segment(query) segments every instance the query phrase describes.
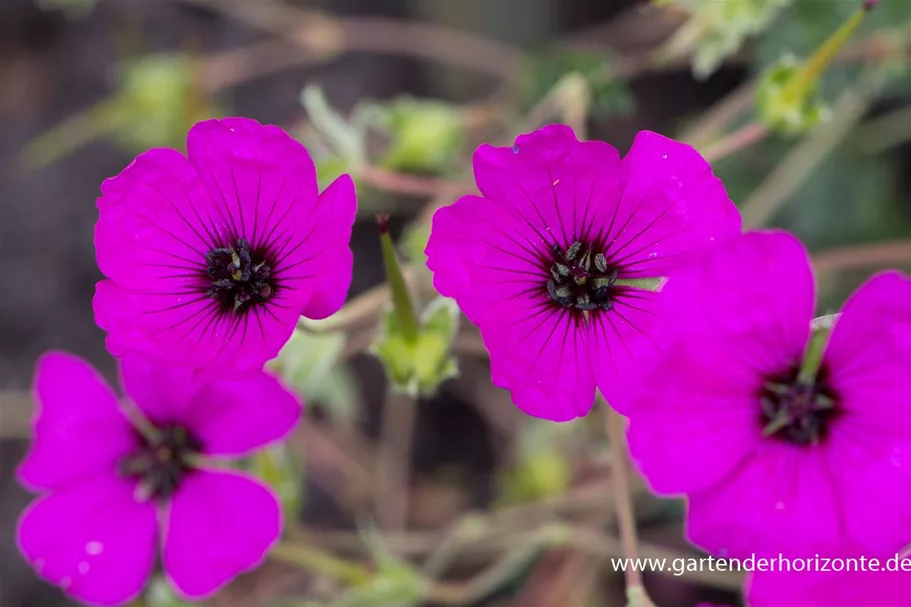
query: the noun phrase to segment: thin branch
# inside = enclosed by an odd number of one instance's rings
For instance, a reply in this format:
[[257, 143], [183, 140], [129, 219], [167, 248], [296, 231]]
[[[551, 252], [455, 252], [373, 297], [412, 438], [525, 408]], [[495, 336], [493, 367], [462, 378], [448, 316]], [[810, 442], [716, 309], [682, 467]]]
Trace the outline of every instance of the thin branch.
[[[624, 558], [634, 561], [640, 558], [635, 514], [629, 487], [628, 472], [627, 444], [625, 434], [625, 419], [611, 407], [599, 395], [599, 400], [602, 405], [601, 409], [606, 419], [606, 430], [611, 456], [611, 477], [613, 481], [616, 514]], [[652, 605], [644, 593], [641, 574], [637, 567], [628, 566], [624, 571], [627, 597], [631, 607], [644, 607]]]
[[375, 492], [377, 518], [380, 526], [385, 529], [404, 529], [407, 523], [411, 465], [410, 464], [414, 430], [417, 416], [417, 400], [407, 395], [391, 393], [391, 386], [390, 393], [384, 403], [381, 428], [377, 473], [375, 479]]
[[510, 81], [514, 80], [519, 72], [523, 55], [521, 51], [504, 44], [476, 35], [432, 24], [376, 17], [338, 17], [322, 11], [303, 8], [271, 0], [252, 2], [229, 0], [185, 0], [231, 16], [252, 26], [278, 34], [324, 60], [348, 52], [367, 52], [408, 56], [438, 61], [489, 74]]
[[818, 252], [812, 256], [813, 265], [817, 273], [823, 273], [865, 268], [883, 268], [896, 265], [911, 265], [911, 240], [895, 240], [882, 242], [846, 246], [834, 248]]
[[769, 133], [768, 128], [759, 122], [751, 122], [706, 146], [701, 153], [708, 163], [713, 163], [747, 148], [764, 139]]

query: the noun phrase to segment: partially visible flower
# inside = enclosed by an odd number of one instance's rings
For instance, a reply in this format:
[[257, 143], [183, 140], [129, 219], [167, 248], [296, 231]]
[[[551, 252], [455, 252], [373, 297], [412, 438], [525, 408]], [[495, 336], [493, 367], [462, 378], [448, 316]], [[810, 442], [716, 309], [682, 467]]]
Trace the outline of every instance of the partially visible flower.
[[883, 272], [858, 289], [847, 302], [832, 328], [818, 322], [811, 331], [815, 305], [814, 281], [807, 252], [796, 238], [784, 232], [752, 232], [681, 273], [662, 293], [662, 315], [677, 331], [662, 360], [644, 382], [630, 412], [629, 440], [631, 453], [651, 487], [661, 494], [688, 494], [687, 533], [691, 541], [716, 555], [745, 558], [751, 555], [801, 557], [827, 552], [854, 551], [871, 556], [892, 555], [911, 538], [911, 392], [907, 373], [911, 365], [911, 280], [897, 272]]
[[216, 373], [258, 370], [278, 353], [291, 334], [300, 316], [323, 318], [337, 311], [345, 300], [352, 275], [352, 254], [348, 245], [356, 208], [354, 185], [346, 174], [319, 194], [313, 163], [304, 148], [280, 129], [240, 117], [200, 122], [188, 134], [188, 157], [172, 149], [152, 149], [140, 155], [119, 175], [103, 182], [95, 238], [98, 265], [107, 278], [98, 284], [94, 304], [97, 324], [108, 332], [107, 347], [115, 357], [134, 350]]
[[113, 391], [85, 361], [66, 353], [47, 353], [38, 362], [34, 386], [39, 410], [34, 422], [35, 443], [16, 473], [23, 486], [44, 493], [21, 514], [17, 537], [18, 547], [39, 575], [82, 602], [103, 605], [122, 605], [138, 596], [153, 571], [160, 541], [163, 569], [174, 588], [186, 599], [209, 597], [238, 574], [256, 567], [279, 537], [282, 521], [278, 500], [263, 484], [246, 474], [207, 466], [202, 457], [240, 457], [287, 434], [300, 417], [301, 405], [274, 377], [262, 372], [214, 383], [202, 383], [186, 368], [171, 367], [151, 359], [130, 355], [121, 359], [124, 390], [142, 423], [136, 427]]
[[[751, 574], [745, 582], [745, 595], [751, 607], [812, 607], [818, 605], [826, 607], [895, 606], [906, 605], [911, 594], [911, 561], [908, 557], [900, 558], [891, 557], [897, 570], [887, 570], [887, 560], [880, 560], [878, 570], [861, 570], [859, 556], [850, 559], [826, 560], [826, 570], [758, 572]], [[833, 568], [834, 563], [839, 569]]]
[[740, 233], [740, 216], [706, 163], [693, 148], [650, 132], [640, 132], [624, 160], [612, 146], [597, 141], [579, 142], [568, 126], [552, 125], [517, 139], [513, 148], [482, 145], [474, 155], [474, 172], [482, 196], [466, 196], [435, 213], [426, 253], [438, 292], [455, 299], [468, 318], [478, 326], [490, 353], [492, 381], [510, 391], [517, 406], [532, 416], [562, 421], [585, 415], [593, 405], [596, 384], [613, 406], [621, 408], [630, 380], [646, 363], [660, 337], [652, 332], [655, 305], [661, 294], [647, 287], [670, 277], [691, 257]]

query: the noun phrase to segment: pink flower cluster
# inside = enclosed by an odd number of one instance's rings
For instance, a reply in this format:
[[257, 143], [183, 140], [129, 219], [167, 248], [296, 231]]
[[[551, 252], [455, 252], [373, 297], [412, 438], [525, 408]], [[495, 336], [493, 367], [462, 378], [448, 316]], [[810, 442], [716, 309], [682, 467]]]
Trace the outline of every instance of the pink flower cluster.
[[[745, 558], [751, 555], [892, 557], [911, 540], [911, 400], [906, 373], [911, 366], [911, 281], [899, 272], [879, 273], [856, 291], [839, 315], [814, 320], [817, 305], [809, 256], [796, 237], [778, 231], [741, 232], [740, 215], [708, 165], [691, 147], [648, 132], [639, 133], [625, 158], [603, 142], [579, 142], [568, 127], [551, 126], [518, 138], [512, 148], [481, 146], [473, 157], [479, 196], [466, 196], [435, 214], [426, 253], [437, 291], [454, 299], [478, 327], [490, 353], [492, 383], [509, 390], [516, 405], [530, 415], [562, 422], [588, 414], [598, 389], [613, 407], [628, 417], [631, 455], [655, 493], [687, 497], [687, 538], [713, 555]], [[872, 573], [841, 576], [756, 574], [747, 588], [752, 607], [791, 607], [905, 604], [911, 591], [910, 573]]]
[[338, 310], [346, 298], [353, 268], [349, 241], [356, 210], [355, 186], [345, 175], [319, 193], [314, 165], [305, 149], [283, 131], [245, 118], [199, 122], [188, 134], [187, 155], [168, 149], [153, 149], [138, 156], [119, 176], [103, 182], [95, 238], [97, 262], [106, 279], [98, 283], [94, 304], [96, 323], [107, 332], [107, 349], [120, 360], [121, 397], [83, 360], [65, 353], [48, 353], [38, 361], [35, 382], [34, 444], [17, 471], [20, 483], [42, 495], [23, 512], [18, 528], [17, 545], [39, 575], [84, 603], [121, 606], [139, 596], [152, 573], [160, 568], [179, 595], [194, 601], [211, 596], [237, 575], [258, 566], [282, 533], [282, 512], [276, 496], [261, 481], [226, 465], [220, 460], [244, 457], [289, 433], [300, 418], [303, 403], [263, 368], [289, 339], [300, 317], [323, 318]]
[[[532, 416], [563, 422], [588, 414], [598, 391], [628, 419], [631, 455], [655, 493], [687, 497], [686, 533], [690, 541], [717, 556], [889, 557], [903, 550], [911, 531], [911, 396], [903, 373], [911, 366], [911, 280], [896, 271], [878, 274], [857, 290], [838, 315], [818, 319], [809, 255], [795, 237], [779, 231], [741, 232], [741, 216], [704, 159], [691, 147], [650, 132], [641, 132], [624, 158], [605, 142], [580, 142], [569, 127], [554, 125], [518, 138], [513, 147], [480, 146], [473, 160], [480, 196], [467, 196], [436, 212], [426, 252], [437, 291], [455, 300], [479, 330], [489, 351], [492, 383], [509, 390], [516, 405]], [[243, 457], [291, 432], [303, 404], [262, 367], [285, 345], [300, 317], [325, 318], [342, 307], [352, 276], [350, 237], [357, 205], [352, 180], [343, 175], [320, 194], [313, 164], [305, 149], [277, 127], [236, 118], [200, 122], [189, 132], [186, 157], [175, 150], [149, 150], [103, 185], [95, 236], [98, 266], [106, 277], [97, 287], [93, 308], [111, 353], [120, 360], [120, 397], [86, 362], [65, 353], [48, 353], [38, 363], [34, 388], [39, 405], [32, 448], [17, 472], [22, 483], [42, 495], [22, 514], [18, 534], [19, 548], [41, 576], [88, 604], [121, 605], [137, 597], [157, 567], [188, 600], [209, 597], [237, 575], [258, 565], [280, 536], [283, 521], [277, 498], [262, 483], [219, 460]], [[861, 604], [903, 604], [911, 591], [911, 574], [799, 575], [758, 573], [747, 585], [753, 607], [851, 606]]]

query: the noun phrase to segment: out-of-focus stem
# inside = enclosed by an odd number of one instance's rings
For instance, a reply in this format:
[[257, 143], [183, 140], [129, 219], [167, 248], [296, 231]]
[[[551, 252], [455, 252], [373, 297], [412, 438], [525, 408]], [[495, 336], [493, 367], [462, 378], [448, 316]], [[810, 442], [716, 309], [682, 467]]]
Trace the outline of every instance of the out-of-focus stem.
[[369, 569], [358, 563], [349, 561], [309, 543], [289, 543], [283, 542], [274, 547], [268, 556], [272, 558], [307, 570], [325, 574], [353, 586], [360, 586], [369, 582], [372, 578], [372, 574]]
[[[606, 420], [607, 432], [611, 457], [611, 475], [617, 521], [624, 558], [635, 561], [639, 558], [639, 549], [635, 515], [629, 486], [628, 461], [624, 425], [625, 419], [606, 403], [603, 397], [599, 397]], [[644, 588], [639, 570], [635, 567], [627, 567], [624, 573], [626, 584], [626, 594], [629, 607], [654, 607]]]
[[406, 526], [408, 514], [411, 450], [417, 414], [417, 401], [409, 395], [390, 392], [384, 403], [380, 436], [379, 458], [375, 489], [376, 511], [379, 524], [385, 529], [399, 530]]

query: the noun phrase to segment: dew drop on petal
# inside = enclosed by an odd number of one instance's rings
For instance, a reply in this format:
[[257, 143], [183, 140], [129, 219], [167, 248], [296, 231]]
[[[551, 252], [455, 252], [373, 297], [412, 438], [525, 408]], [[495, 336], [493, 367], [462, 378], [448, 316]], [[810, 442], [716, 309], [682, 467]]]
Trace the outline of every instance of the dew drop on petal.
[[85, 546], [85, 551], [88, 555], [95, 556], [100, 555], [103, 551], [104, 545], [97, 541], [88, 541]]
[[61, 588], [66, 589], [72, 584], [72, 579], [67, 576], [62, 578], [61, 579], [59, 583], [59, 584]]
[[84, 561], [80, 561], [77, 566], [78, 572], [83, 575], [87, 574], [90, 569], [90, 566], [88, 562]]
[[781, 501], [777, 501], [775, 504], [775, 508], [780, 511], [784, 509], [784, 503]]

